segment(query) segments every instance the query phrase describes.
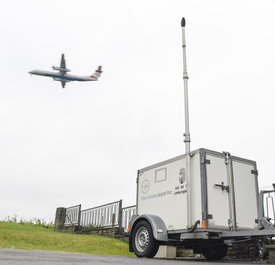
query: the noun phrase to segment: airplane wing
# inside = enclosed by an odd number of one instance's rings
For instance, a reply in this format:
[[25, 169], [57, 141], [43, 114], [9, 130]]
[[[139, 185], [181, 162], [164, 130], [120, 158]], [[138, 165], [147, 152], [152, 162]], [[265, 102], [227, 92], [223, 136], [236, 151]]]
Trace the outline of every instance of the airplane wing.
[[64, 75], [68, 72], [70, 72], [70, 69], [67, 69], [66, 66], [65, 58], [64, 54], [62, 54], [61, 59], [60, 66], [56, 67], [58, 66], [55, 66], [51, 67], [55, 70], [60, 71], [61, 74]]
[[61, 60], [60, 67], [65, 69], [66, 68], [66, 64], [64, 56], [64, 54], [62, 54]]

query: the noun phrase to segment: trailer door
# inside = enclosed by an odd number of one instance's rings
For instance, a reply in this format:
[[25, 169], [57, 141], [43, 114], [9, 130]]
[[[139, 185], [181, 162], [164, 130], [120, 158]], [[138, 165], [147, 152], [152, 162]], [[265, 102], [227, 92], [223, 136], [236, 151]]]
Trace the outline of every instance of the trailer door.
[[203, 176], [204, 180], [206, 193], [205, 200], [202, 204], [205, 211], [206, 224], [208, 228], [217, 229], [233, 230], [244, 229], [253, 229], [257, 226], [258, 210], [258, 188], [256, 162], [232, 156], [228, 153], [221, 153], [205, 150], [203, 154], [204, 168], [205, 176]]
[[256, 228], [257, 226], [256, 220], [258, 219], [258, 185], [257, 176], [256, 163], [254, 162], [236, 158], [232, 157], [232, 163], [234, 183], [234, 188], [236, 211], [236, 221], [237, 229], [244, 228]]
[[212, 154], [206, 153], [205, 156], [207, 162], [205, 167], [206, 177], [206, 209], [208, 218], [208, 228], [217, 229], [224, 229], [228, 230], [228, 226], [229, 214], [230, 211], [229, 206], [229, 202], [228, 193], [225, 188], [228, 187], [227, 173], [224, 161], [224, 157], [217, 154]]

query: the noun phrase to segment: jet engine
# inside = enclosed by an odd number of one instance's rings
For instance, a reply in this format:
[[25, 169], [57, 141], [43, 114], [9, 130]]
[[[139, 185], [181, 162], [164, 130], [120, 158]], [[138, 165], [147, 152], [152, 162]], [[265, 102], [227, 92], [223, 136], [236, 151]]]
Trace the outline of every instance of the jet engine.
[[70, 72], [71, 70], [67, 68], [57, 67], [59, 66], [53, 66], [52, 69], [57, 70], [61, 72]]

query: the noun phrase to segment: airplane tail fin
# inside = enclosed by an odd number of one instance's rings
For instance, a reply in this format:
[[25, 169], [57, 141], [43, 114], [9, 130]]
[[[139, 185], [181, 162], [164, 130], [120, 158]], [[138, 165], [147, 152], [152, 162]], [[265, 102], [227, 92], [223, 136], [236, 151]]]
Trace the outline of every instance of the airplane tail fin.
[[101, 76], [102, 70], [102, 66], [98, 66], [98, 69], [94, 72], [92, 76], [89, 77], [96, 79], [94, 80], [96, 80]]

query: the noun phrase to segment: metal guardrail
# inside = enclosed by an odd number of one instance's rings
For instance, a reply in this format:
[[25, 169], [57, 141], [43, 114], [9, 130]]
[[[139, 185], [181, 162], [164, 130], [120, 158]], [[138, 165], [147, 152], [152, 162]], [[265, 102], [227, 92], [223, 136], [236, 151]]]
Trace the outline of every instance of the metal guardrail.
[[90, 227], [88, 226], [97, 227], [111, 227], [118, 226], [119, 224], [119, 220], [121, 208], [122, 201], [117, 201], [111, 203], [96, 207], [84, 210], [81, 213], [81, 223], [80, 221], [81, 226], [83, 226]]
[[270, 218], [271, 218], [273, 224], [275, 221], [275, 210], [274, 206], [275, 188], [275, 184], [273, 184], [273, 190], [264, 190], [262, 189], [260, 193], [262, 198], [259, 199], [262, 200], [263, 206], [263, 216]]
[[64, 224], [65, 226], [69, 226], [74, 225], [72, 226], [78, 225], [79, 227], [80, 221], [81, 205], [77, 205], [75, 206], [71, 206], [73, 207], [66, 208], [65, 220]]
[[80, 230], [80, 226], [85, 227], [102, 227], [106, 228], [111, 227], [119, 227], [120, 234], [123, 230], [126, 234], [128, 229], [128, 224], [131, 218], [136, 212], [136, 205], [133, 206], [122, 208], [122, 200], [118, 201], [96, 207], [87, 209], [81, 211], [81, 205], [77, 205], [72, 207], [66, 208], [65, 220], [64, 225], [67, 226], [77, 226]]
[[132, 216], [136, 214], [136, 205], [132, 205], [134, 206], [130, 206], [128, 207], [122, 208], [122, 222], [121, 226], [124, 230], [124, 233], [128, 233], [128, 225]]

